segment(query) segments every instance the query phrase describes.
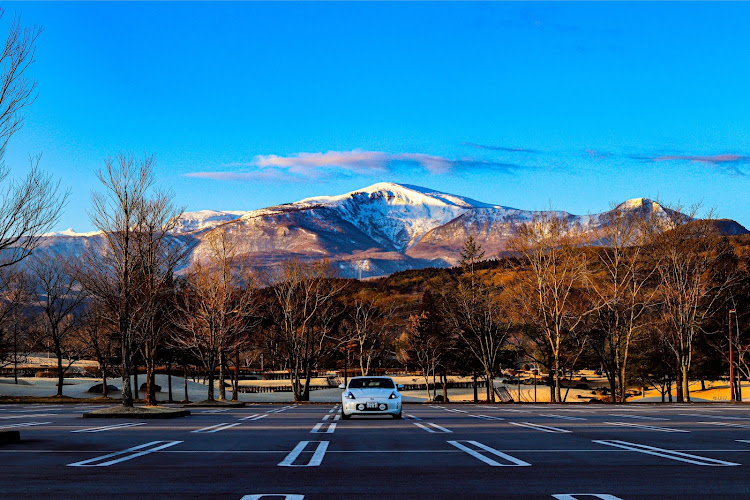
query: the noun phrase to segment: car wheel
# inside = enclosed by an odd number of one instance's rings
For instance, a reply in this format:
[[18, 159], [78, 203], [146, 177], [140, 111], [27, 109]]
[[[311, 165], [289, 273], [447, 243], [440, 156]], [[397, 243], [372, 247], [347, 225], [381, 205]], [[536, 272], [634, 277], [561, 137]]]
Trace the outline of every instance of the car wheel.
[[351, 419], [352, 415], [351, 414], [347, 414], [343, 412], [342, 413], [342, 419], [345, 420]]
[[402, 419], [402, 414], [400, 411], [398, 414], [394, 414], [392, 415], [394, 419]]

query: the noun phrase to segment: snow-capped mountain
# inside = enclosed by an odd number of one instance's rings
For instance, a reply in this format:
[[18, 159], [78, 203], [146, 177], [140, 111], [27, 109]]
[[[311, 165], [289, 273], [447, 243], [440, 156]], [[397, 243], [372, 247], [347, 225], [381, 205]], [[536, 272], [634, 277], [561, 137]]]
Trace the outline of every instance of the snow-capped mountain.
[[[184, 213], [172, 236], [191, 250], [183, 270], [193, 261], [205, 258], [207, 247], [205, 240], [212, 231], [226, 231], [237, 238], [240, 253], [252, 264], [259, 267], [267, 267], [288, 258], [312, 259], [328, 258], [338, 268], [342, 276], [379, 276], [406, 269], [455, 265], [466, 237], [473, 236], [482, 246], [488, 259], [504, 252], [515, 223], [529, 220], [537, 213], [478, 201], [417, 186], [384, 182], [342, 195], [307, 198], [298, 202], [250, 211], [218, 211], [208, 210]], [[99, 248], [102, 242], [100, 233], [77, 233], [71, 229], [45, 235], [40, 249], [73, 257], [82, 254], [87, 247]], [[623, 203], [617, 208], [631, 210], [642, 210], [659, 215], [667, 210], [656, 202], [643, 198], [634, 198]], [[599, 225], [602, 214], [580, 215], [565, 214], [572, 222], [593, 231]], [[734, 221], [723, 221], [721, 227], [728, 234], [745, 234], [747, 230]]]

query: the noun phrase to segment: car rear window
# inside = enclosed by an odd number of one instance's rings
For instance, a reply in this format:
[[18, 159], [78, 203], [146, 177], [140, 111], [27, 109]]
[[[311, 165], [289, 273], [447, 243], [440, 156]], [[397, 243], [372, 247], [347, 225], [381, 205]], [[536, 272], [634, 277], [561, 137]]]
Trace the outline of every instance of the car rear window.
[[383, 378], [359, 378], [357, 379], [352, 379], [349, 384], [350, 389], [374, 388], [387, 389], [394, 389], [395, 387], [393, 382], [391, 379]]

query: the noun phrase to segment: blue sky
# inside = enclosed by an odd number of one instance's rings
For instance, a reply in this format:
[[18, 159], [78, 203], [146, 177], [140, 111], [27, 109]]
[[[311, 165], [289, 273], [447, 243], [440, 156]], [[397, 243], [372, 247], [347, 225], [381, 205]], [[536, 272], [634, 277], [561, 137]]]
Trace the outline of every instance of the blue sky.
[[699, 202], [750, 227], [750, 95], [747, 90], [750, 79], [750, 3], [167, 3], [6, 3], [5, 23], [16, 10], [25, 23], [44, 26], [30, 74], [38, 81], [38, 99], [28, 111], [25, 126], [12, 140], [6, 158], [14, 173], [23, 174], [29, 154], [42, 153], [42, 167], [56, 175], [73, 194], [57, 229], [91, 230], [86, 211], [97, 182], [94, 172], [119, 151], [155, 155], [158, 185], [173, 188], [178, 203], [189, 209], [247, 210], [324, 194], [339, 194], [381, 181], [411, 183], [525, 210], [553, 207], [579, 213], [603, 211], [614, 202], [641, 196], [684, 205]]

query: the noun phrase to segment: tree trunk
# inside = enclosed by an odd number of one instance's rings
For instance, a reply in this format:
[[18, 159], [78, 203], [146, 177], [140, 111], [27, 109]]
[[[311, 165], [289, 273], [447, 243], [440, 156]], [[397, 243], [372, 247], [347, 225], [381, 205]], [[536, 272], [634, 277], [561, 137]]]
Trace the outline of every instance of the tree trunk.
[[609, 376], [610, 388], [611, 394], [611, 398], [610, 403], [615, 404], [617, 401], [617, 379], [616, 374], [612, 372]]
[[496, 402], [494, 387], [494, 378], [493, 373], [489, 370], [485, 370], [485, 376], [487, 380], [488, 396], [488, 402]]
[[473, 399], [476, 404], [478, 401], [478, 394], [477, 379], [477, 375], [475, 371], [473, 374], [472, 380], [473, 386]]
[[134, 393], [134, 400], [138, 401], [140, 388], [138, 382], [138, 367], [137, 362], [134, 362], [133, 365], [132, 369], [133, 373]]
[[106, 398], [108, 397], [107, 376], [106, 369], [106, 365], [100, 362], [100, 366], [102, 373], [102, 382], [103, 386], [102, 393], [102, 397]]
[[683, 400], [688, 402], [690, 401], [689, 378], [689, 367], [684, 362], [681, 367], [681, 371]]
[[235, 351], [235, 361], [234, 359], [235, 369], [233, 387], [233, 392], [232, 401], [238, 401], [239, 385], [240, 364], [239, 347], [237, 347]]
[[226, 357], [224, 352], [221, 352], [219, 356], [219, 400], [226, 400], [226, 393], [225, 380], [226, 376], [225, 371]]
[[444, 370], [441, 375], [442, 386], [443, 392], [443, 398], [444, 402], [448, 402], [447, 387], [447, 377]]
[[167, 366], [168, 388], [168, 402], [171, 403], [173, 402], [172, 380], [171, 364], [171, 360], [167, 361]]
[[147, 375], [146, 373], [147, 383], [147, 388], [146, 393], [147, 401], [147, 405], [152, 406], [156, 406], [157, 404], [156, 394], [155, 371], [155, 360], [152, 358], [151, 360], [147, 360], [146, 363]]
[[64, 372], [62, 366], [62, 353], [60, 349], [56, 346], [57, 363], [58, 379], [57, 396], [63, 396]]
[[187, 403], [191, 400], [189, 400], [188, 387], [188, 369], [187, 364], [184, 364], [183, 367], [184, 392], [184, 402]]
[[208, 372], [208, 381], [207, 388], [208, 386], [207, 399], [209, 401], [214, 401], [214, 374], [215, 366], [210, 366]]

